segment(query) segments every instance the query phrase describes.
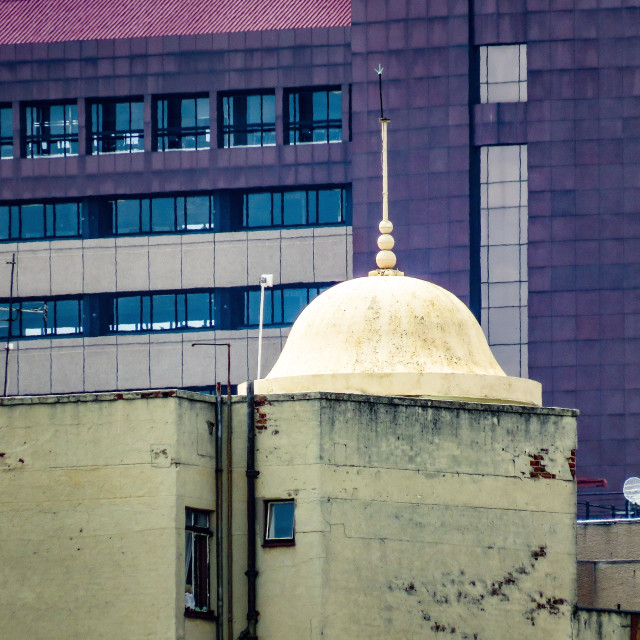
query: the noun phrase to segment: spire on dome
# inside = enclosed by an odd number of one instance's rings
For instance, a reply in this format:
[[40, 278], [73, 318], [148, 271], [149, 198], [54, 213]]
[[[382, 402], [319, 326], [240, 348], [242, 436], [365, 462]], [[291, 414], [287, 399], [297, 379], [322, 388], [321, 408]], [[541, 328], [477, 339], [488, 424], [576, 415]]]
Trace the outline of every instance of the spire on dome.
[[383, 68], [380, 64], [375, 70], [378, 75], [380, 102], [380, 116], [382, 149], [381, 153], [382, 175], [382, 220], [379, 225], [380, 235], [377, 242], [379, 250], [376, 256], [376, 262], [378, 269], [369, 272], [370, 276], [401, 276], [405, 274], [396, 269], [396, 256], [392, 250], [395, 242], [391, 234], [393, 230], [393, 225], [389, 219], [388, 210], [388, 172], [387, 149], [387, 130], [390, 119], [384, 117], [382, 94], [382, 76]]

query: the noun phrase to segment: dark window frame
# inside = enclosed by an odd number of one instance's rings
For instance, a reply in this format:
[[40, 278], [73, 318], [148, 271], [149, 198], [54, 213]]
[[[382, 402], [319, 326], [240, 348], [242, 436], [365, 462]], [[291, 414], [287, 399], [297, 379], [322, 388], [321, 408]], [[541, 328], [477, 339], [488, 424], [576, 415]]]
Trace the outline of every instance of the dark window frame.
[[[275, 146], [276, 142], [275, 89], [235, 92], [224, 92], [218, 94], [218, 144], [219, 148]], [[248, 111], [247, 98], [260, 98], [260, 122], [248, 122]], [[273, 121], [265, 121], [265, 97], [272, 97], [273, 107]], [[247, 139], [251, 135], [259, 135], [259, 144], [250, 144]], [[267, 136], [272, 133], [272, 138]]]
[[[130, 292], [110, 295], [112, 312], [110, 320], [107, 324], [107, 335], [120, 334], [140, 334], [153, 333], [202, 331], [206, 330], [213, 331], [219, 329], [216, 325], [215, 291], [211, 289], [190, 289], [188, 290], [179, 290], [144, 292]], [[189, 297], [198, 294], [208, 295], [209, 318], [189, 318]], [[154, 306], [161, 304], [155, 298], [173, 296], [173, 320], [167, 320], [154, 319]], [[120, 318], [121, 314], [120, 307], [123, 300], [134, 300], [138, 298], [138, 307], [137, 320], [129, 323]], [[128, 329], [118, 328], [131, 323], [136, 328]], [[157, 326], [168, 321], [172, 326], [164, 328]], [[180, 311], [184, 311], [184, 321], [179, 317]], [[197, 322], [202, 322], [203, 326], [192, 326]]]
[[[151, 197], [144, 197], [108, 198], [106, 201], [111, 210], [111, 236], [152, 235], [191, 233], [211, 233], [215, 231], [215, 210], [214, 193], [189, 192], [182, 194], [155, 194]], [[208, 198], [208, 204], [209, 208], [208, 221], [203, 228], [189, 228], [188, 200], [196, 198]], [[170, 228], [154, 229], [154, 201], [164, 200], [173, 198], [173, 223]], [[118, 217], [118, 207], [125, 202], [138, 202], [138, 221], [137, 230], [120, 231], [121, 222]], [[180, 212], [180, 204], [183, 208]]]
[[[342, 114], [343, 94], [341, 85], [332, 85], [319, 87], [305, 87], [285, 89], [284, 94], [284, 143], [288, 145], [343, 142]], [[325, 93], [325, 112], [324, 117], [319, 117], [314, 112], [314, 94], [322, 94]], [[340, 93], [340, 117], [331, 118], [330, 96], [334, 93]], [[325, 134], [316, 139], [316, 133]], [[334, 138], [331, 133], [336, 131], [338, 135]]]
[[[153, 150], [161, 152], [173, 150], [199, 150], [211, 148], [211, 131], [209, 110], [210, 100], [208, 93], [193, 93], [189, 94], [167, 94], [153, 97]], [[182, 102], [194, 100], [194, 125], [185, 125], [182, 121]], [[198, 101], [206, 99], [206, 121], [206, 125], [198, 125]], [[185, 146], [185, 139], [194, 138], [194, 146]], [[202, 136], [206, 138], [200, 145], [199, 141]], [[208, 135], [210, 140], [205, 140]]]
[[[88, 135], [87, 153], [91, 155], [99, 155], [111, 153], [134, 153], [144, 151], [144, 100], [142, 96], [134, 96], [123, 98], [112, 98], [104, 100], [91, 100], [87, 102], [88, 125], [87, 129]], [[128, 127], [121, 129], [117, 127], [117, 113], [118, 105], [128, 105]], [[138, 105], [142, 112], [140, 113], [142, 128], [136, 128], [132, 127], [133, 113], [133, 105]], [[137, 135], [138, 146], [134, 148], [129, 141], [128, 149], [118, 149], [118, 143], [132, 138]]]
[[[185, 507], [185, 609], [184, 613], [185, 617], [191, 617], [215, 620], [215, 614], [210, 605], [211, 597], [211, 557], [210, 540], [214, 535], [211, 529], [211, 511], [189, 507]], [[194, 524], [196, 514], [206, 517], [206, 526], [201, 526]], [[191, 594], [194, 600], [194, 607], [187, 606], [187, 596], [189, 587], [192, 589]], [[191, 552], [190, 558], [186, 555]]]
[[[0, 338], [7, 338], [9, 319], [10, 311], [13, 317], [11, 324], [11, 339], [27, 340], [72, 337], [84, 336], [83, 315], [84, 301], [82, 296], [57, 296], [45, 298], [22, 298], [18, 300], [14, 299], [10, 310], [9, 307], [9, 300], [0, 300]], [[78, 303], [76, 330], [60, 332], [62, 327], [58, 327], [58, 317], [60, 312], [59, 303], [70, 302], [71, 301]], [[43, 333], [28, 335], [24, 333], [31, 328], [25, 326], [27, 317], [32, 313], [42, 315], [43, 321]], [[27, 308], [37, 306], [33, 309]]]
[[[77, 101], [69, 100], [63, 101], [29, 102], [22, 105], [24, 157], [28, 158], [51, 157], [66, 157], [78, 155], [78, 146], [79, 134]], [[52, 133], [51, 118], [51, 110], [55, 107], [63, 107], [63, 133]], [[60, 144], [64, 143], [62, 147], [63, 153], [51, 153], [51, 149]], [[71, 113], [67, 113], [67, 109], [71, 109]]]
[[[285, 499], [279, 498], [277, 499], [268, 499], [264, 500], [264, 529], [262, 547], [288, 547], [295, 546], [296, 542], [295, 535], [296, 531], [295, 522], [295, 499]], [[279, 504], [291, 504], [293, 508], [291, 528], [292, 534], [290, 537], [273, 537], [268, 534], [271, 527], [272, 513], [271, 507]]]
[[[299, 188], [295, 189], [278, 189], [242, 192], [242, 230], [253, 229], [286, 228], [301, 228], [313, 226], [342, 226], [346, 224], [349, 217], [348, 212], [349, 201], [347, 185], [336, 185], [337, 186]], [[250, 224], [249, 197], [262, 194], [270, 196], [269, 224]], [[339, 191], [339, 220], [332, 222], [319, 222], [321, 193]], [[305, 194], [305, 206], [304, 221], [297, 224], [287, 223], [286, 218], [286, 205], [287, 195], [293, 195], [298, 193]]]
[[[13, 138], [13, 125], [12, 120], [13, 112], [11, 104], [4, 103], [0, 103], [0, 159], [11, 159], [14, 157]], [[8, 112], [9, 117], [8, 118], [10, 127], [8, 132], [6, 132], [5, 127], [2, 126], [3, 117], [2, 112]], [[5, 153], [7, 149], [9, 149], [9, 154]]]
[[[0, 242], [25, 241], [30, 241], [77, 238], [82, 237], [82, 204], [80, 200], [56, 200], [52, 201], [30, 202], [26, 201], [16, 202], [0, 202], [0, 209], [8, 208], [6, 225], [0, 212]], [[24, 235], [25, 219], [26, 213], [22, 212], [25, 207], [42, 206], [42, 227], [43, 233], [39, 235]], [[59, 231], [58, 217], [62, 215], [58, 212], [58, 207], [64, 205], [76, 205], [75, 233], [64, 233]]]
[[[264, 327], [274, 328], [291, 326], [304, 308], [316, 297], [336, 283], [317, 282], [319, 283], [277, 285], [271, 288], [265, 289], [265, 303], [263, 323]], [[251, 286], [244, 288], [244, 315], [242, 328], [248, 329], [258, 327], [258, 319], [253, 323], [252, 305], [251, 296], [260, 297], [260, 287]], [[287, 291], [291, 292], [296, 291], [306, 291], [306, 302], [297, 313], [295, 318], [287, 320], [285, 316], [285, 295]]]

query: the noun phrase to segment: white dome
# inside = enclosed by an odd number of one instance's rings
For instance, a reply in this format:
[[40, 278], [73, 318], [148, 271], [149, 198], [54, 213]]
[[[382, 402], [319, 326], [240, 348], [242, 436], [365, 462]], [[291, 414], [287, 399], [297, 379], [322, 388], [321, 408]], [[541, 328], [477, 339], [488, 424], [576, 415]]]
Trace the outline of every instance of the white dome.
[[281, 393], [317, 391], [427, 397], [541, 405], [541, 386], [534, 381], [506, 376], [492, 354], [481, 328], [467, 307], [455, 296], [441, 287], [419, 279], [399, 276], [355, 278], [332, 287], [313, 300], [302, 312], [294, 324], [280, 357], [266, 378], [255, 382], [257, 393]]

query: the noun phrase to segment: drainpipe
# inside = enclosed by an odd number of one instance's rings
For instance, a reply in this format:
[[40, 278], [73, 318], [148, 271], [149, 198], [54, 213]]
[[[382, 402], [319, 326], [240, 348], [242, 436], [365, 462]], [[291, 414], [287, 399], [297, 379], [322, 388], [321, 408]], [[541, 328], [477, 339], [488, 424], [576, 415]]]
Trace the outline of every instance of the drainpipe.
[[229, 640], [233, 640], [234, 636], [233, 631], [233, 569], [234, 565], [233, 561], [232, 516], [232, 499], [233, 495], [232, 484], [232, 417], [231, 394], [230, 369], [230, 346], [228, 352], [227, 402], [227, 418], [226, 422], [227, 432], [226, 452], [227, 500], [227, 595], [228, 605], [227, 636]]
[[223, 570], [222, 535], [223, 522], [222, 511], [222, 406], [221, 385], [217, 382], [216, 387], [216, 423], [215, 446], [215, 520], [216, 524], [215, 537], [216, 571], [216, 583], [217, 601], [216, 610], [217, 614], [216, 631], [216, 640], [223, 640], [223, 628], [222, 619], [224, 603], [223, 592]]
[[256, 525], [255, 492], [256, 477], [260, 474], [255, 468], [255, 434], [254, 417], [255, 407], [253, 387], [253, 382], [249, 381], [247, 385], [247, 458], [246, 467], [247, 489], [247, 569], [245, 573], [248, 580], [247, 613], [247, 626], [240, 635], [238, 640], [257, 640], [256, 626], [258, 621], [259, 613], [256, 608], [256, 585], [258, 572], [256, 568]]

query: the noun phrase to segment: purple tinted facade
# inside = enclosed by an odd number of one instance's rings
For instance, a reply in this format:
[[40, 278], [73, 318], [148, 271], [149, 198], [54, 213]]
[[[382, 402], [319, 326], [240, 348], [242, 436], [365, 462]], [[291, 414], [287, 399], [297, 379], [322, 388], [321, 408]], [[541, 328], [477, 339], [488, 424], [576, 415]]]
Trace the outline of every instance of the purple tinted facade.
[[[151, 122], [151, 96], [168, 93], [210, 92], [212, 130], [217, 118], [216, 92], [269, 88], [276, 91], [276, 145], [272, 147], [224, 149], [187, 153], [152, 153], [86, 157], [83, 116], [80, 112], [79, 157], [0, 161], [0, 200], [171, 192], [193, 190], [350, 184], [352, 189], [353, 273], [361, 276], [372, 268], [380, 211], [379, 100], [374, 67], [384, 66], [384, 114], [390, 118], [390, 206], [400, 270], [447, 287], [476, 310], [479, 302], [478, 203], [475, 194], [477, 150], [484, 145], [528, 145], [528, 327], [529, 377], [542, 382], [545, 404], [580, 409], [577, 476], [608, 479], [610, 490], [619, 490], [625, 477], [640, 474], [640, 7], [637, 2], [576, 0], [481, 0], [377, 1], [353, 0], [351, 28], [327, 28], [6, 46], [0, 47], [1, 102], [12, 102], [16, 132], [21, 102], [70, 98], [86, 98], [144, 95], [146, 123]], [[332, 85], [343, 89], [343, 143], [285, 146], [283, 139], [283, 93], [288, 87]], [[528, 44], [528, 102], [476, 104], [477, 72], [473, 62], [479, 45]]]

